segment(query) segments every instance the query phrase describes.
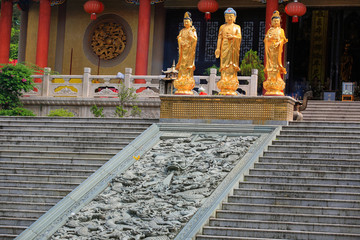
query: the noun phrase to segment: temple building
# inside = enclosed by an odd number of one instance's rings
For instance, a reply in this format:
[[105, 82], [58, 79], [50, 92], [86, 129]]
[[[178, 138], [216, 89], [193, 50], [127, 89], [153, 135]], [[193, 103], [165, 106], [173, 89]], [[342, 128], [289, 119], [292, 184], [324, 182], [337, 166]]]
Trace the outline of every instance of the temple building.
[[285, 65], [288, 71], [286, 78], [286, 94], [301, 96], [305, 90], [312, 89], [315, 95], [325, 91], [335, 91], [341, 89], [341, 82], [360, 82], [360, 0], [299, 0], [307, 9], [306, 13], [293, 23], [292, 18], [285, 13], [285, 6], [294, 1], [276, 0], [200, 0], [206, 2], [217, 2], [218, 6], [207, 21], [204, 17], [205, 13], [198, 10], [198, 1], [188, 0], [38, 0], [21, 0], [17, 1], [1, 0], [0, 34], [0, 63], [7, 63], [9, 59], [9, 48], [12, 10], [15, 4], [22, 10], [19, 49], [19, 61], [34, 63], [41, 67], [49, 67], [60, 74], [82, 74], [84, 67], [90, 67], [93, 74], [115, 74], [123, 71], [127, 67], [134, 68], [137, 75], [160, 74], [172, 65], [173, 60], [177, 60], [178, 55], [176, 38], [182, 26], [184, 12], [191, 11], [193, 24], [197, 30], [198, 40], [196, 52], [196, 75], [203, 75], [206, 69], [219, 63], [214, 54], [217, 42], [217, 36], [220, 25], [224, 23], [224, 10], [228, 7], [233, 7], [237, 12], [237, 22], [242, 28], [242, 38], [240, 61], [249, 49], [256, 50], [261, 60], [264, 58], [264, 45], [263, 41], [266, 30], [269, 26], [272, 12], [277, 9], [282, 13], [282, 23], [289, 41], [285, 47]]

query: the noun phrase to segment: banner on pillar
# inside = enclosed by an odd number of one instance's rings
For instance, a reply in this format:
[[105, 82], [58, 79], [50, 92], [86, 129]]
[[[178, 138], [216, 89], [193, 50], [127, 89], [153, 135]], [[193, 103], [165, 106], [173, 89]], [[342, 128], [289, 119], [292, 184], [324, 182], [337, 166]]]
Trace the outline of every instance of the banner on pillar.
[[312, 86], [317, 87], [324, 86], [325, 81], [326, 59], [327, 40], [328, 22], [328, 10], [317, 10], [312, 12], [312, 18], [311, 41], [310, 52], [309, 71], [309, 75], [308, 73], [309, 80]]

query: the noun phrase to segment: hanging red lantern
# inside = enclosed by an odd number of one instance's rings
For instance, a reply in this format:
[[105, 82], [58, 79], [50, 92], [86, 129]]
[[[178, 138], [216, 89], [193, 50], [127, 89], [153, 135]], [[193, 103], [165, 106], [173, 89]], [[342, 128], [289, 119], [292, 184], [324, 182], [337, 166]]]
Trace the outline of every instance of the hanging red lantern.
[[210, 20], [211, 18], [211, 13], [212, 13], [218, 10], [219, 6], [216, 0], [200, 0], [197, 5], [199, 10], [200, 11], [205, 13], [205, 17], [206, 21]]
[[306, 12], [306, 6], [298, 1], [299, 0], [294, 0], [294, 2], [287, 4], [285, 8], [285, 12], [290, 16], [292, 16], [292, 22], [298, 22], [298, 17], [303, 16]]
[[84, 5], [84, 9], [86, 12], [91, 14], [91, 19], [94, 20], [96, 19], [96, 14], [97, 14], [101, 13], [104, 9], [104, 4], [101, 2], [97, 0], [88, 0]]

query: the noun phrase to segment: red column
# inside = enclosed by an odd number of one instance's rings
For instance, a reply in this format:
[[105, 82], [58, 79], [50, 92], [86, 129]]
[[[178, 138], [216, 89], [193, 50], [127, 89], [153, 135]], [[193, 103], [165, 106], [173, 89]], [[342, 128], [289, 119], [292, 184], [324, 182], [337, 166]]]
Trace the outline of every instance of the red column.
[[[151, 4], [151, 0], [140, 0], [139, 11], [138, 24], [137, 47], [136, 60], [135, 75], [147, 75], [148, 61], [149, 42], [150, 30], [150, 26]], [[137, 79], [134, 83], [144, 83], [147, 82], [143, 79]]]
[[11, 0], [2, 0], [1, 3], [1, 7], [0, 28], [0, 38], [1, 36], [0, 45], [0, 64], [7, 64], [9, 61], [10, 48], [11, 32], [12, 19], [13, 9], [13, 4]]
[[48, 66], [48, 52], [49, 46], [50, 28], [51, 14], [51, 10], [50, 1], [48, 0], [40, 0], [39, 18], [38, 29], [37, 41], [36, 58], [36, 65], [43, 68]]

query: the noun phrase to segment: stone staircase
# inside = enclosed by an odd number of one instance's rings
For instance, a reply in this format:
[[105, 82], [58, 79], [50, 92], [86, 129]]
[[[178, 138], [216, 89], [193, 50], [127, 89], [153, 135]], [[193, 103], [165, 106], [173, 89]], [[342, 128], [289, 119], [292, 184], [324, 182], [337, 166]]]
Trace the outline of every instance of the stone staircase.
[[154, 119], [126, 119], [104, 118], [80, 118], [10, 117], [0, 117], [0, 240], [13, 239], [77, 186], [153, 123], [159, 121]]
[[208, 225], [204, 227], [202, 233], [197, 235], [196, 240], [221, 240], [288, 239], [307, 240], [311, 239], [322, 240], [350, 240], [360, 239], [360, 123], [326, 122], [295, 122], [283, 128], [281, 133], [260, 159], [245, 178], [222, 205], [221, 209], [216, 211], [215, 217], [211, 218]]
[[354, 101], [353, 102], [347, 101], [329, 101], [309, 100], [306, 110], [302, 112], [304, 121], [339, 121], [356, 122], [360, 122], [360, 101]]

